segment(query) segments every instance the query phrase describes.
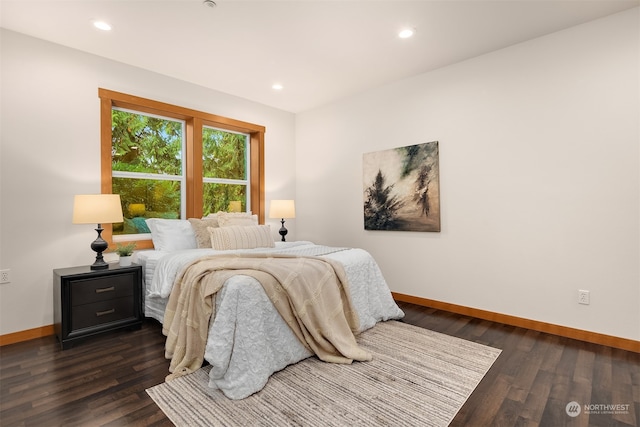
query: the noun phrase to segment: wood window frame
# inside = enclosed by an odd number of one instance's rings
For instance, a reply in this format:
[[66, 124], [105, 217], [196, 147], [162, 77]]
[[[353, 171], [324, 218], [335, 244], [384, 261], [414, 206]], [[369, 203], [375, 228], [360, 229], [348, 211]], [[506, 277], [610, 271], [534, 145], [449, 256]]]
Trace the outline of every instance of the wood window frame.
[[[101, 183], [101, 194], [112, 194], [112, 108], [115, 107], [183, 120], [186, 124], [185, 170], [186, 186], [186, 218], [201, 218], [203, 210], [202, 151], [202, 129], [204, 125], [226, 130], [249, 134], [250, 140], [250, 199], [251, 211], [258, 216], [259, 221], [262, 225], [265, 220], [264, 169], [264, 141], [265, 127], [200, 111], [101, 88], [98, 88], [98, 95], [100, 99]], [[103, 238], [112, 244], [112, 224], [104, 224]], [[153, 248], [152, 240], [141, 240], [137, 242], [137, 249]]]

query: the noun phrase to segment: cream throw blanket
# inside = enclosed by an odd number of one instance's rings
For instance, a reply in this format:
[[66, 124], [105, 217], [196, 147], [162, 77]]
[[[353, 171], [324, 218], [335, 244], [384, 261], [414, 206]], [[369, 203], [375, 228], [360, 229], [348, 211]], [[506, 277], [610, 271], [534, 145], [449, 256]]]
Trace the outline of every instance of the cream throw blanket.
[[199, 369], [203, 362], [210, 319], [215, 317], [215, 296], [229, 277], [240, 274], [253, 277], [260, 282], [275, 307], [303, 345], [323, 361], [335, 363], [350, 363], [354, 360], [361, 361], [371, 360], [372, 355], [358, 346], [354, 334], [359, 328], [358, 317], [352, 306], [346, 275], [340, 263], [326, 258], [293, 256], [270, 254], [231, 255], [215, 255], [198, 259], [185, 268], [176, 280], [165, 311], [163, 334], [167, 336], [165, 356], [171, 359], [168, 380]]

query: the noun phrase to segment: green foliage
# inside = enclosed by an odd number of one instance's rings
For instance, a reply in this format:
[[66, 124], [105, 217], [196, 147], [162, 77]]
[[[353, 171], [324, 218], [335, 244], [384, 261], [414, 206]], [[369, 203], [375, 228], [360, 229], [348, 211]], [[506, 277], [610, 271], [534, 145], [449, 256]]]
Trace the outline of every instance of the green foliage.
[[116, 247], [115, 252], [120, 256], [131, 256], [136, 246], [135, 242], [124, 245], [118, 244]]
[[176, 181], [124, 178], [112, 178], [113, 194], [120, 194], [125, 217], [132, 217], [129, 213], [128, 205], [135, 204], [144, 204], [146, 212], [171, 212], [179, 216], [181, 199], [180, 182]]
[[181, 175], [181, 159], [183, 131], [181, 122], [158, 118], [117, 110], [112, 110], [112, 171], [140, 172], [173, 175]]
[[[203, 127], [203, 177], [208, 178], [243, 180], [247, 178], [247, 164], [246, 159], [247, 135], [234, 133], [208, 127]], [[246, 210], [247, 185], [204, 182], [203, 187], [203, 216], [220, 211], [227, 211], [231, 201], [242, 201], [242, 211]]]
[[370, 230], [387, 230], [396, 228], [397, 224], [397, 211], [401, 208], [403, 204], [397, 197], [392, 195], [393, 185], [385, 186], [385, 179], [381, 170], [379, 170], [373, 183], [366, 191], [366, 199], [364, 205], [364, 215], [365, 229]]
[[205, 216], [211, 213], [215, 213], [219, 211], [227, 211], [231, 201], [242, 201], [242, 211], [246, 211], [246, 186], [244, 185], [209, 183], [203, 183], [203, 215]]
[[207, 127], [203, 128], [203, 176], [207, 178], [236, 179], [246, 179], [246, 135], [233, 133]]

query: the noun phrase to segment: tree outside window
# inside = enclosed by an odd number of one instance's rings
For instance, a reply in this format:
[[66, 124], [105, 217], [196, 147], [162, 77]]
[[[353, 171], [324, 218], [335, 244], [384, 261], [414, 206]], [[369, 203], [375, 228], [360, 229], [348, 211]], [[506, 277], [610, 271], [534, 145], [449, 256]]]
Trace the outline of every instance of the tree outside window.
[[249, 192], [249, 171], [247, 167], [249, 156], [249, 135], [236, 133], [208, 127], [203, 127], [203, 153], [202, 157], [203, 167], [203, 214], [206, 215], [220, 211], [246, 211]]
[[116, 109], [112, 109], [112, 186], [114, 194], [120, 194], [123, 207], [124, 223], [113, 225], [113, 234], [120, 235], [141, 234], [150, 233], [145, 221], [148, 218], [159, 218], [176, 219], [182, 216], [182, 197], [185, 179], [183, 173], [184, 122]]

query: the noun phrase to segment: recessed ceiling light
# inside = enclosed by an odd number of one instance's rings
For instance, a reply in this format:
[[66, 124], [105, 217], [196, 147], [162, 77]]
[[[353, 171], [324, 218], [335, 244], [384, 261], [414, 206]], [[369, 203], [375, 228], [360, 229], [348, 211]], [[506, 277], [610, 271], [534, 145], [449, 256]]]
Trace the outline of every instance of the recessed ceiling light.
[[109, 31], [112, 29], [111, 25], [103, 21], [94, 21], [93, 23], [94, 27], [104, 31]]
[[402, 29], [398, 34], [399, 37], [404, 39], [412, 37], [414, 35], [415, 31], [413, 28], [404, 28], [406, 29]]
[[279, 91], [283, 89], [283, 85], [279, 83], [276, 83], [272, 85], [272, 89]]

